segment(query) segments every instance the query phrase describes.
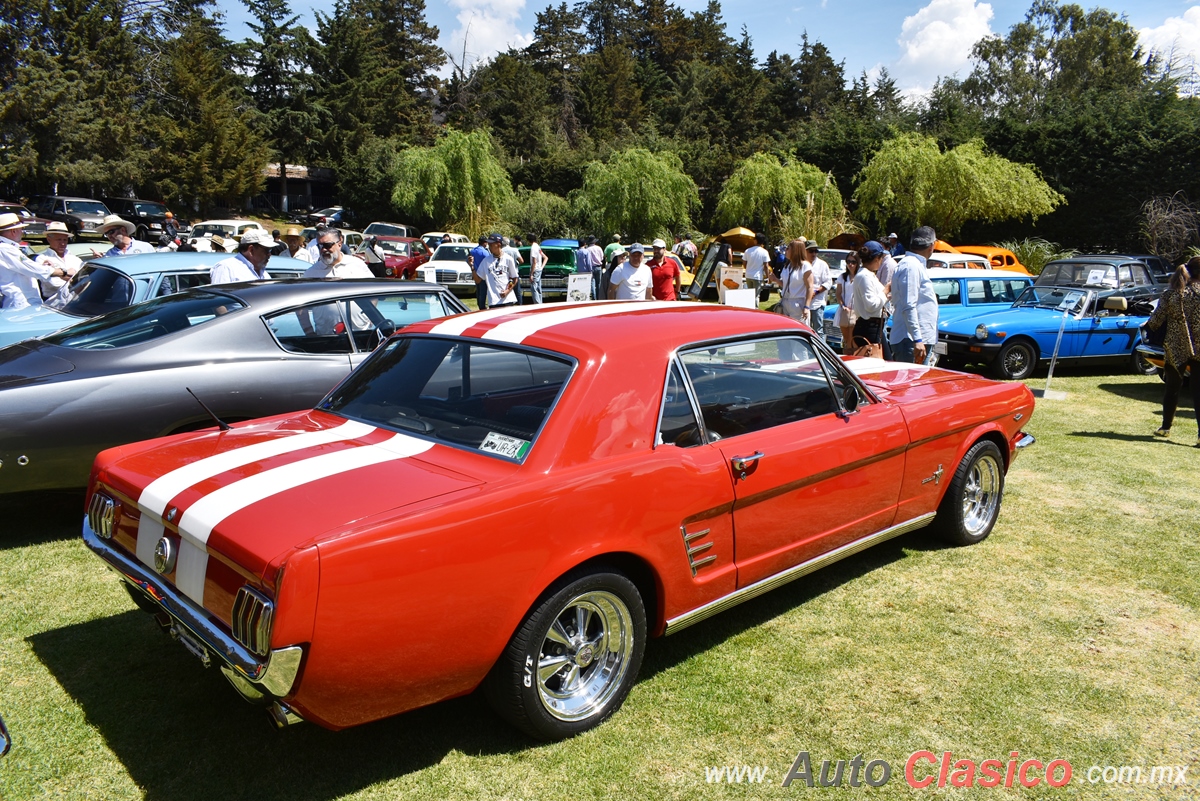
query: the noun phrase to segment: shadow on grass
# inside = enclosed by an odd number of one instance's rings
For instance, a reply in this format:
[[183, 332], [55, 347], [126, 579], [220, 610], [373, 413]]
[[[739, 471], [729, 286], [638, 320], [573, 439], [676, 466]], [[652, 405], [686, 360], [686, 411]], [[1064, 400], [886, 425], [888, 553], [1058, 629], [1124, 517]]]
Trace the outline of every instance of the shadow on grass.
[[85, 490], [79, 489], [20, 493], [0, 496], [0, 541], [0, 550], [81, 537], [81, 523], [84, 515]]
[[751, 628], [760, 625], [851, 581], [904, 558], [906, 551], [932, 551], [952, 548], [927, 529], [921, 529], [883, 543], [815, 572], [685, 629], [678, 634], [652, 641], [649, 646], [640, 673], [642, 679], [648, 678]]
[[27, 638], [35, 654], [72, 697], [148, 799], [179, 801], [239, 798], [333, 799], [435, 764], [455, 750], [470, 754], [513, 752], [534, 746], [534, 742], [498, 719], [477, 695], [448, 701], [390, 719], [335, 733], [307, 723], [277, 732], [263, 710], [243, 702], [215, 667], [206, 669], [160, 631], [149, 615], [138, 610], [45, 632]]
[[[1099, 389], [1122, 397], [1154, 404], [1161, 410], [1164, 387], [1162, 383], [1102, 383], [1098, 385]], [[1178, 402], [1178, 409], [1192, 409], [1191, 391], [1185, 388], [1179, 393]]]

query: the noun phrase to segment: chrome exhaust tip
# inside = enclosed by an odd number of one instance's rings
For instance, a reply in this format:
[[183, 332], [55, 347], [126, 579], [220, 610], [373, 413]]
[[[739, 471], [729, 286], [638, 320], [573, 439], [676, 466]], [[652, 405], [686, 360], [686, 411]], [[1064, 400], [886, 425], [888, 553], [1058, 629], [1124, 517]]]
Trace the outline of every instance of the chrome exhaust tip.
[[294, 724], [304, 722], [303, 718], [290, 707], [282, 702], [274, 701], [267, 709], [268, 714], [277, 729], [282, 729]]

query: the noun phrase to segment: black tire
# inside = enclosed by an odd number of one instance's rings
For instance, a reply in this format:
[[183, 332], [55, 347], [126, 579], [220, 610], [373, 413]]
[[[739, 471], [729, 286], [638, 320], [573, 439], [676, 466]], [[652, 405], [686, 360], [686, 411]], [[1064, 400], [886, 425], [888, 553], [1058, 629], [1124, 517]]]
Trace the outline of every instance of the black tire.
[[989, 440], [981, 440], [969, 450], [955, 471], [932, 526], [936, 534], [952, 545], [971, 545], [983, 541], [991, 533], [999, 514], [1003, 494], [1005, 474], [1003, 457], [997, 445]]
[[1131, 354], [1130, 365], [1132, 370], [1135, 374], [1149, 376], [1157, 373], [1158, 369], [1144, 357], [1135, 350]]
[[999, 378], [1010, 380], [1021, 380], [1031, 377], [1036, 368], [1038, 359], [1036, 348], [1030, 341], [1019, 339], [1008, 343], [1001, 349], [992, 366], [995, 373]]
[[149, 241], [149, 232], [147, 228], [140, 226], [136, 228], [135, 235], [135, 239], [142, 241]]
[[623, 575], [610, 572], [594, 572], [566, 580], [537, 604], [515, 634], [485, 681], [485, 695], [496, 712], [510, 723], [539, 740], [560, 740], [576, 735], [601, 724], [621, 706], [634, 683], [644, 654], [647, 627], [644, 603], [635, 585]]

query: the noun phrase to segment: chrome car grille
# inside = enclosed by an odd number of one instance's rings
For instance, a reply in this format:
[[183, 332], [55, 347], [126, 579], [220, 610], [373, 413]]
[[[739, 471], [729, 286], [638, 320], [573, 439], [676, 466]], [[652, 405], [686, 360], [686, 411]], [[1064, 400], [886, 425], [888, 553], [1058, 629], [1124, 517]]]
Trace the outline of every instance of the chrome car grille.
[[236, 640], [254, 653], [264, 657], [268, 653], [271, 627], [273, 616], [273, 604], [267, 597], [248, 586], [244, 586], [239, 589], [232, 608], [231, 632]]
[[458, 282], [458, 272], [454, 270], [438, 269], [435, 274], [436, 276], [436, 282], [442, 284], [452, 284]]
[[89, 525], [93, 532], [103, 539], [110, 539], [112, 535], [115, 516], [115, 505], [113, 499], [102, 493], [98, 492], [93, 495], [88, 508], [88, 519]]
[[551, 276], [547, 275], [543, 277], [542, 282], [543, 289], [566, 289], [568, 280], [566, 276]]

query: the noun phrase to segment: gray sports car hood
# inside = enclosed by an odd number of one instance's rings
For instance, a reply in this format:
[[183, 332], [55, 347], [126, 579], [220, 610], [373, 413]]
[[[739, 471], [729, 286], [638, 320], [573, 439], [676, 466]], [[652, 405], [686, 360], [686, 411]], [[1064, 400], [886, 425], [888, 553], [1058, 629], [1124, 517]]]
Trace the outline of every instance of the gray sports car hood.
[[33, 382], [40, 379], [73, 371], [75, 367], [72, 363], [41, 350], [37, 343], [19, 343], [0, 349], [0, 388], [22, 383]]

